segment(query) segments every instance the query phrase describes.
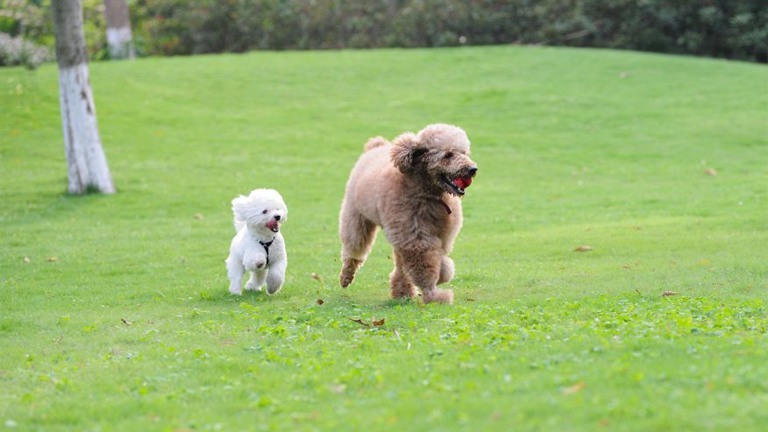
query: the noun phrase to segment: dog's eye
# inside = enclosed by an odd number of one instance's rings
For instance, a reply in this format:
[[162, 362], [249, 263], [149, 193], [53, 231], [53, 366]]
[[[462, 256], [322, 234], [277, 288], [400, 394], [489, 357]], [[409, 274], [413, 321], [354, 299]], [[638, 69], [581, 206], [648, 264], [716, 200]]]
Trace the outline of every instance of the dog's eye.
[[447, 152], [446, 154], [445, 152], [444, 158], [446, 159], [450, 159], [452, 158], [454, 154], [451, 152]]
[[268, 210], [266, 209], [262, 211], [262, 214], [267, 214]]

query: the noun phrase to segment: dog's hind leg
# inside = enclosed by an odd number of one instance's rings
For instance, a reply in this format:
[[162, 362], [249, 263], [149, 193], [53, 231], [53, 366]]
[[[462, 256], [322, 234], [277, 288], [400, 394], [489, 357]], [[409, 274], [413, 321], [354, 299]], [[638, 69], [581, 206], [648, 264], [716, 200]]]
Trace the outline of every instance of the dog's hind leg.
[[226, 261], [227, 273], [230, 280], [230, 284], [229, 291], [231, 294], [238, 295], [242, 295], [242, 278], [244, 274], [244, 270], [243, 266], [238, 263], [235, 258], [229, 257]]
[[390, 276], [391, 297], [395, 299], [400, 298], [413, 298], [418, 294], [415, 286], [411, 280], [403, 273], [402, 264], [402, 259], [397, 252], [393, 252], [395, 260], [395, 267]]
[[342, 211], [340, 222], [340, 237], [342, 245], [342, 257], [343, 263], [339, 278], [341, 286], [345, 288], [351, 284], [354, 278], [356, 272], [366, 259], [371, 249], [375, 239], [377, 228], [375, 224], [359, 215], [347, 210], [345, 206]]

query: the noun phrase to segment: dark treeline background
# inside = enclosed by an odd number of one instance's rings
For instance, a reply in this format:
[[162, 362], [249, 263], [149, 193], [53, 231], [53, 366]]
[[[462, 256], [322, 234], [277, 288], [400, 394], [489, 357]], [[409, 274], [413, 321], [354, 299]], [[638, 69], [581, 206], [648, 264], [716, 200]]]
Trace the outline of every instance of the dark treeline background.
[[[136, 46], [140, 55], [185, 55], [205, 53], [271, 50], [406, 47], [433, 47], [514, 43], [627, 49], [764, 62], [768, 61], [768, 8], [763, 0], [364, 0], [128, 0]], [[84, 0], [87, 38], [91, 55], [95, 58], [105, 58], [103, 2], [99, 0]], [[33, 39], [45, 44], [47, 31], [43, 22], [38, 30], [27, 26], [24, 32], [37, 31]], [[26, 0], [45, 8], [46, 1]]]

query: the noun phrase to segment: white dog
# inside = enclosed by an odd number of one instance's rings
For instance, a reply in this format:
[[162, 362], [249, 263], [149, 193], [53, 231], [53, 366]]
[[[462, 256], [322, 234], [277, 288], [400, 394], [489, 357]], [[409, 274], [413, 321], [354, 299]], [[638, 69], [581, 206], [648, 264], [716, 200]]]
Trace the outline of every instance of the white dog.
[[278, 192], [271, 189], [255, 189], [247, 196], [240, 196], [232, 200], [232, 208], [234, 215], [234, 223], [237, 233], [231, 243], [229, 256], [226, 260], [227, 273], [230, 280], [229, 292], [236, 295], [242, 295], [242, 279], [246, 270], [252, 274], [245, 286], [246, 290], [261, 290], [266, 283], [268, 295], [279, 291], [284, 283], [287, 264], [287, 256], [283, 237], [279, 231], [280, 225], [287, 217], [287, 206]]

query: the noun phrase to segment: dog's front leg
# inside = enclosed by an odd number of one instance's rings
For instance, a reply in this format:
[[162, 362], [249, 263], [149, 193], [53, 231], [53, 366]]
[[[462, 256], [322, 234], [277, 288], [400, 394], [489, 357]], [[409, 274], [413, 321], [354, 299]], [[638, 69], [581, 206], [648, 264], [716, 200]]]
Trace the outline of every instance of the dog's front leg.
[[453, 260], [447, 256], [443, 256], [441, 262], [439, 277], [437, 283], [438, 285], [444, 283], [449, 282], [453, 279], [455, 272], [455, 268]]
[[285, 279], [285, 273], [287, 265], [286, 260], [280, 260], [270, 264], [267, 274], [266, 281], [267, 289], [267, 293], [271, 295], [276, 293], [281, 289]]
[[245, 289], [253, 291], [260, 291], [265, 282], [266, 275], [266, 271], [262, 269], [251, 271], [251, 275], [249, 279], [246, 283]]
[[453, 292], [450, 290], [438, 289], [437, 285], [440, 280], [443, 257], [441, 253], [431, 250], [400, 250], [396, 253], [400, 255], [403, 272], [421, 289], [424, 302], [452, 303], [453, 299]]

